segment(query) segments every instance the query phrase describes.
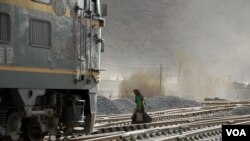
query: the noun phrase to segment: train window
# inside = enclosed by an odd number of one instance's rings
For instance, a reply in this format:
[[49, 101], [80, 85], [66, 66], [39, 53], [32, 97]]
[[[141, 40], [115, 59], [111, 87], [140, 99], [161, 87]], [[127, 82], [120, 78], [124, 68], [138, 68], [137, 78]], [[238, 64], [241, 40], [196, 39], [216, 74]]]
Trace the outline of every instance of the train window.
[[96, 0], [92, 0], [92, 4], [91, 2], [92, 6], [92, 10], [95, 14], [97, 11], [96, 12], [97, 7], [97, 3]]
[[30, 22], [30, 37], [31, 45], [36, 47], [49, 48], [50, 48], [51, 44], [51, 23], [47, 21], [35, 19], [32, 19]]
[[4, 42], [5, 43], [10, 41], [10, 16], [8, 14], [4, 13], [0, 13], [0, 42]]
[[51, 0], [32, 0], [32, 1], [46, 4], [50, 4], [51, 2]]

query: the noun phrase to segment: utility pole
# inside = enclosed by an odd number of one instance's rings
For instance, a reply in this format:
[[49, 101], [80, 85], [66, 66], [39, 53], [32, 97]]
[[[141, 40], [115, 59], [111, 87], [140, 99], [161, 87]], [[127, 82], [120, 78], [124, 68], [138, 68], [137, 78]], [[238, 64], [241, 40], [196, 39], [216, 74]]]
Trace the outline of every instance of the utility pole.
[[244, 73], [242, 71], [241, 82], [245, 81], [244, 80]]
[[160, 64], [160, 96], [162, 93], [162, 64]]

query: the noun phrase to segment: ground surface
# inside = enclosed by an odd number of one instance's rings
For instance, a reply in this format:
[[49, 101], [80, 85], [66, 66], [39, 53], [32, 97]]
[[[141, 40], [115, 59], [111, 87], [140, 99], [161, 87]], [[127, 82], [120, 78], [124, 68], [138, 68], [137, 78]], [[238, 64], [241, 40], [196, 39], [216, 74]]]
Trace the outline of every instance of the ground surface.
[[250, 106], [244, 106], [242, 107], [236, 108], [232, 110], [232, 115], [245, 115], [250, 114]]
[[[158, 97], [145, 98], [146, 103], [146, 107], [147, 111], [156, 111], [170, 109], [174, 108], [191, 107], [201, 106], [201, 104], [200, 103], [190, 99], [173, 96], [156, 96]], [[135, 107], [134, 99], [133, 98], [127, 99], [123, 99], [111, 100], [107, 98], [102, 96], [98, 96], [97, 101], [97, 111], [99, 115], [106, 114], [119, 114], [132, 113]]]

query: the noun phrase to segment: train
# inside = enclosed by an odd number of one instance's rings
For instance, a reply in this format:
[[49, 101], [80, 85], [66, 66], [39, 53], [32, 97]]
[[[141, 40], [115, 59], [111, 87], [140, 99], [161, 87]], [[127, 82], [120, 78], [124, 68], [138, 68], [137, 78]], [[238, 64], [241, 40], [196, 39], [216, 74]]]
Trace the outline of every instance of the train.
[[97, 100], [96, 95], [98, 91], [101, 68], [100, 66], [101, 54], [104, 50], [104, 40], [102, 36], [102, 28], [105, 27], [105, 18], [107, 15], [107, 4], [103, 3], [99, 0], [0, 0], [0, 140], [13, 141], [17, 140], [34, 141], [41, 141], [47, 135], [56, 137], [60, 135], [69, 135], [76, 131], [87, 134], [92, 132], [96, 113], [96, 104]]

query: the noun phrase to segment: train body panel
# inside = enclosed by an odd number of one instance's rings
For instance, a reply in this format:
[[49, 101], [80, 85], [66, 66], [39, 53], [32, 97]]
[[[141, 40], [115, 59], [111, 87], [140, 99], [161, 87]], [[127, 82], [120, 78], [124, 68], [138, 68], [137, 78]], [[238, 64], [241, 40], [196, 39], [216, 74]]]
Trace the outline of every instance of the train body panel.
[[[0, 117], [4, 122], [0, 122], [0, 137], [9, 137], [14, 140], [20, 137], [29, 140], [35, 140], [38, 138], [33, 136], [30, 129], [35, 128], [43, 133], [49, 131], [56, 130], [61, 123], [70, 128], [77, 126], [83, 126], [85, 132], [92, 132], [94, 123], [96, 110], [96, 94], [98, 90], [98, 86], [100, 69], [100, 55], [104, 41], [101, 35], [101, 29], [104, 25], [104, 20], [100, 12], [100, 0], [4, 0], [0, 0], [0, 96], [1, 100], [0, 105], [0, 113], [5, 117]], [[9, 127], [16, 127], [15, 130], [10, 131]], [[20, 129], [24, 133], [19, 136]], [[65, 131], [67, 132], [73, 129]]]
[[[21, 88], [25, 89], [29, 88], [38, 89], [69, 89], [67, 90], [74, 89], [89, 89], [93, 88], [97, 86], [97, 85], [92, 83], [96, 81], [94, 79], [88, 76], [83, 80], [82, 81], [82, 83], [76, 83], [74, 81], [74, 75], [61, 74], [47, 73], [36, 73], [13, 71], [1, 71], [0, 76], [1, 79], [0, 84], [2, 88]], [[85, 86], [81, 84], [85, 82]]]

